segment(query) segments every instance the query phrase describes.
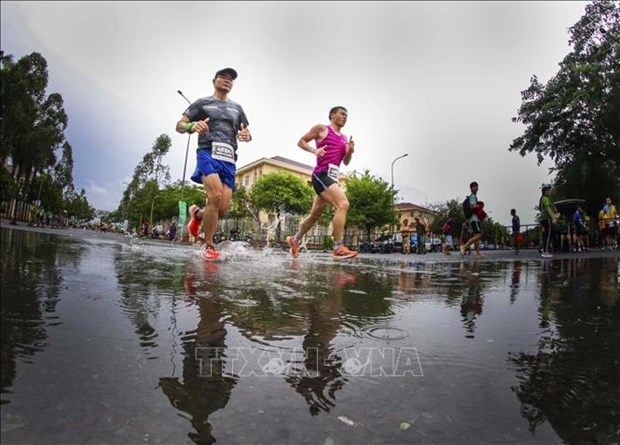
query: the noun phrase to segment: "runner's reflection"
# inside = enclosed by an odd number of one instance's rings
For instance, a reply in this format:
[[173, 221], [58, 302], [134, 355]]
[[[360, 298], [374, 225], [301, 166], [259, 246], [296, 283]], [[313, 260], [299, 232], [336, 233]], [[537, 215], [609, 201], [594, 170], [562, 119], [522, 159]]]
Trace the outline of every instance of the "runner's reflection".
[[510, 303], [513, 304], [516, 300], [516, 298], [519, 292], [522, 263], [521, 261], [515, 261], [514, 264], [512, 273], [511, 277], [510, 292]]
[[321, 295], [314, 298], [308, 312], [309, 324], [308, 330], [303, 339], [302, 347], [305, 354], [301, 373], [290, 373], [285, 380], [292, 386], [304, 397], [309, 405], [309, 410], [312, 415], [316, 415], [323, 411], [328, 412], [334, 405], [335, 393], [344, 386], [345, 380], [341, 374], [342, 359], [335, 351], [332, 343], [341, 326], [342, 308], [342, 295], [343, 287], [355, 283], [357, 279], [357, 274], [337, 269], [332, 272], [329, 290], [326, 295]]
[[469, 262], [461, 261], [459, 271], [461, 276], [465, 281], [466, 288], [461, 301], [461, 313], [463, 324], [467, 333], [466, 332], [465, 338], [475, 338], [474, 334], [476, 327], [476, 320], [482, 313], [483, 303], [482, 286], [480, 280], [480, 262]]
[[236, 383], [236, 379], [224, 374], [226, 343], [226, 331], [223, 315], [225, 311], [221, 302], [216, 299], [198, 296], [202, 292], [211, 292], [217, 284], [217, 265], [201, 262], [189, 262], [185, 283], [186, 298], [198, 307], [199, 317], [198, 327], [182, 334], [183, 362], [182, 380], [176, 377], [164, 377], [160, 379], [159, 386], [175, 408], [190, 415], [192, 427], [196, 430], [187, 434], [195, 444], [213, 444], [215, 440], [208, 418], [211, 414], [227, 405], [232, 390]]

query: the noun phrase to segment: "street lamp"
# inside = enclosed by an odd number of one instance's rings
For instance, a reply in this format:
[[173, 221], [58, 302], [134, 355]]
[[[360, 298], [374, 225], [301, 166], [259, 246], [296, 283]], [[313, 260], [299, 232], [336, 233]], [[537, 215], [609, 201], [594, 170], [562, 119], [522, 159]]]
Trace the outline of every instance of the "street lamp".
[[407, 156], [408, 156], [408, 153], [406, 153], [396, 158], [392, 161], [391, 168], [391, 185], [392, 191], [394, 188], [394, 163], [398, 160]]
[[[185, 185], [186, 169], [189, 149], [190, 145], [191, 133], [188, 132], [188, 137], [186, 149], [184, 166], [183, 170], [183, 174], [181, 190], [181, 198], [180, 202], [184, 202], [184, 193]], [[177, 93], [187, 101], [190, 106], [192, 102], [183, 94], [181, 90], [177, 90]], [[179, 238], [181, 240], [183, 240], [183, 235], [185, 224], [181, 224], [181, 232]]]
[[[184, 190], [186, 173], [186, 169], [188, 157], [189, 147], [190, 145], [191, 133], [188, 132], [188, 138], [185, 156], [185, 160], [184, 164], [183, 175], [181, 193], [181, 200], [185, 199], [184, 198]], [[181, 90], [177, 90], [178, 94], [181, 96], [191, 105], [191, 103], [187, 97], [183, 94]]]
[[[394, 190], [394, 165], [396, 161], [409, 155], [406, 153], [402, 155], [397, 157], [392, 161], [391, 166], [391, 187], [392, 193]], [[393, 207], [393, 212], [394, 210], [394, 194], [392, 197], [393, 203], [392, 201]], [[394, 230], [391, 231], [394, 232]]]

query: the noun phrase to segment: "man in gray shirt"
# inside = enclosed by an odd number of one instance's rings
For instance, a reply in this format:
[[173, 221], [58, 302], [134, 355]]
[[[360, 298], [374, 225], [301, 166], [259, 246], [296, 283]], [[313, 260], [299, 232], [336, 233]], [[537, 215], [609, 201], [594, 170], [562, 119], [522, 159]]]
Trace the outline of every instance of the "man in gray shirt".
[[248, 128], [248, 120], [242, 107], [228, 98], [228, 97], [238, 73], [232, 68], [225, 68], [216, 72], [213, 82], [214, 92], [212, 96], [199, 99], [187, 108], [176, 125], [176, 131], [180, 133], [198, 133], [197, 166], [191, 180], [203, 185], [207, 194], [204, 210], [196, 205], [190, 206], [189, 211], [191, 217], [188, 226], [191, 236], [198, 236], [202, 224], [204, 232], [205, 249], [202, 257], [209, 262], [219, 259], [213, 240], [219, 218], [225, 216], [230, 207], [232, 193], [235, 189], [235, 182], [237, 141], [249, 142], [252, 138]]

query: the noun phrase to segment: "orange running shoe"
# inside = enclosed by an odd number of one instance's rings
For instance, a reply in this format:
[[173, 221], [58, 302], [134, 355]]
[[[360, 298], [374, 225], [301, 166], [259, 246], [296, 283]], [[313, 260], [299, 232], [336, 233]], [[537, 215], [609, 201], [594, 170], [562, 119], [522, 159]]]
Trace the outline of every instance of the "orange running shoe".
[[333, 251], [333, 258], [337, 260], [355, 258], [358, 254], [358, 252], [349, 250], [347, 247], [343, 245]]
[[296, 258], [299, 256], [299, 244], [295, 238], [295, 236], [289, 236], [288, 235], [287, 240], [291, 248], [290, 251], [293, 257]]
[[203, 250], [202, 254], [203, 260], [211, 262], [216, 261], [218, 260], [220, 256], [218, 252], [212, 246], [208, 246]]
[[199, 233], [201, 225], [201, 221], [196, 217], [197, 213], [200, 209], [200, 207], [196, 205], [191, 205], [189, 209], [189, 213], [191, 217], [187, 227], [189, 232], [192, 236], [197, 237]]

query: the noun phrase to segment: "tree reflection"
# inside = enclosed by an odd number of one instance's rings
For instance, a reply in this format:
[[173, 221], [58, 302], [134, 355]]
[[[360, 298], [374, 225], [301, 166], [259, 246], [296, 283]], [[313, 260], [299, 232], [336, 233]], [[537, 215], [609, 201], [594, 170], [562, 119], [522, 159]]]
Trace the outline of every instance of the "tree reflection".
[[[1, 359], [0, 363], [1, 375], [0, 383], [2, 394], [9, 393], [15, 379], [18, 358], [31, 356], [46, 348], [47, 328], [54, 323], [49, 321], [50, 315], [56, 311], [62, 280], [59, 267], [66, 262], [77, 262], [82, 250], [77, 243], [55, 236], [14, 229], [0, 229], [1, 251], [0, 272], [2, 277], [0, 290], [1, 306]], [[9, 403], [10, 400], [3, 398], [0, 403]], [[69, 249], [60, 248], [69, 244], [73, 247]]]
[[548, 262], [541, 268], [540, 285], [540, 303], [541, 325], [545, 330], [538, 343], [537, 350], [534, 354], [522, 352], [509, 355], [509, 361], [515, 366], [519, 383], [512, 388], [522, 405], [521, 410], [522, 416], [527, 419], [532, 432], [547, 420], [562, 438], [569, 443], [614, 443], [620, 439], [620, 312], [618, 281], [618, 258], [605, 259], [571, 260]]

